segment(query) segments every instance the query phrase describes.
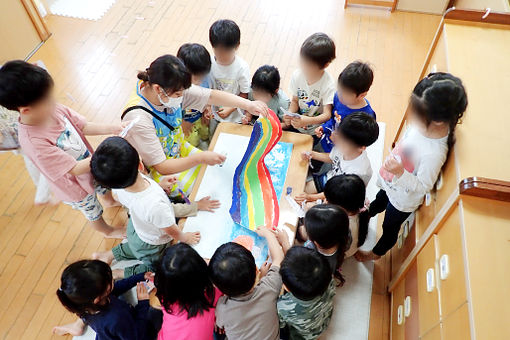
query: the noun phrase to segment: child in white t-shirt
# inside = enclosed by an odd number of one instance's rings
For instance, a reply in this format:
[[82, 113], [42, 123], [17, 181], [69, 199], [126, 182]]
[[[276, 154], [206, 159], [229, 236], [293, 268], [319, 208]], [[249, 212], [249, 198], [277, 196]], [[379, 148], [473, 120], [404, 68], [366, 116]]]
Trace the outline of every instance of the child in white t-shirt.
[[[291, 103], [289, 109], [290, 113], [298, 113], [301, 117], [284, 116], [283, 129], [297, 130], [302, 133], [313, 135], [316, 128], [331, 118], [332, 112], [333, 97], [336, 89], [335, 84], [331, 76], [325, 70], [335, 57], [335, 45], [332, 39], [324, 33], [315, 33], [306, 39], [301, 47], [300, 56], [300, 68], [293, 73], [290, 83]], [[316, 137], [314, 145], [319, 141]]]
[[[250, 90], [250, 72], [248, 64], [236, 54], [240, 44], [240, 38], [241, 34], [238, 26], [233, 20], [218, 20], [211, 25], [209, 32], [209, 39], [213, 48], [214, 56], [212, 59], [211, 71], [210, 73], [213, 89], [227, 92], [247, 98]], [[211, 122], [211, 134], [213, 133], [218, 122], [233, 122], [240, 123], [243, 115], [240, 109], [228, 107], [213, 107], [214, 118]]]
[[372, 175], [372, 171], [370, 161], [366, 152], [366, 148], [374, 143], [377, 139], [379, 135], [379, 128], [377, 123], [374, 118], [362, 112], [357, 112], [348, 116], [340, 122], [332, 136], [333, 137], [334, 147], [330, 153], [322, 153], [314, 151], [308, 152], [303, 152], [302, 156], [306, 161], [317, 160], [326, 163], [332, 163], [332, 168], [327, 173], [313, 176], [313, 179], [306, 183], [305, 193], [297, 196], [296, 200], [300, 202], [305, 201], [315, 201], [319, 199], [324, 200], [323, 188], [328, 180], [334, 176], [342, 174], [356, 174], [361, 178], [366, 186], [370, 180]]
[[[177, 225], [173, 206], [164, 190], [160, 185], [167, 182], [164, 178], [159, 184], [140, 172], [143, 167], [137, 151], [127, 141], [120, 137], [110, 137], [101, 143], [91, 158], [91, 172], [97, 182], [106, 187], [112, 188], [120, 203], [128, 209], [130, 217], [127, 228], [127, 243], [122, 243], [108, 251], [93, 254], [93, 258], [101, 260], [110, 264], [114, 259], [118, 261], [135, 259], [143, 262], [118, 271], [114, 271], [115, 278], [121, 278], [153, 270], [153, 263], [160, 259], [164, 251], [174, 239], [178, 241], [194, 245], [200, 241], [200, 232], [183, 233]], [[219, 203], [207, 199], [198, 203], [198, 210], [210, 210], [210, 206]]]
[[371, 202], [369, 210], [371, 217], [386, 210], [382, 227], [384, 233], [370, 252], [358, 251], [355, 256], [360, 261], [378, 259], [395, 245], [401, 225], [413, 211], [421, 205], [426, 194], [432, 190], [442, 167], [447, 158], [449, 149], [454, 145], [454, 133], [456, 125], [467, 107], [467, 96], [461, 80], [448, 73], [432, 73], [418, 83], [412, 93], [410, 103], [409, 125], [402, 138], [385, 161], [379, 172], [378, 184], [381, 188], [375, 200]]

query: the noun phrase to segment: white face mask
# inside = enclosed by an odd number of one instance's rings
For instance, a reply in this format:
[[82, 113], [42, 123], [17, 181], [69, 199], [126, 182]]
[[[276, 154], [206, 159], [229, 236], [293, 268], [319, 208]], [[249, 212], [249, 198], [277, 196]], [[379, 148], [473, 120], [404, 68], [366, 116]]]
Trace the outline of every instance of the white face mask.
[[161, 104], [167, 108], [168, 108], [174, 111], [178, 110], [181, 106], [183, 99], [183, 97], [182, 96], [178, 97], [171, 97], [167, 95], [167, 94], [163, 92], [167, 98], [168, 100], [169, 101], [164, 102], [159, 94], [158, 93], [158, 98]]

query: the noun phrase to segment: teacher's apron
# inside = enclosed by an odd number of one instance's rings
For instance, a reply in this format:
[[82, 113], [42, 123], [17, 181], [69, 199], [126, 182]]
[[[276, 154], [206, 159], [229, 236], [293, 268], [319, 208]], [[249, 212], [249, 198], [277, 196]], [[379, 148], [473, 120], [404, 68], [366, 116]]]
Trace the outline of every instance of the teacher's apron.
[[[167, 159], [175, 159], [185, 157], [197, 153], [201, 151], [187, 142], [181, 126], [182, 120], [182, 105], [176, 112], [168, 113], [157, 109], [139, 92], [141, 81], [137, 83], [136, 91], [131, 96], [125, 108], [141, 105], [140, 102], [144, 102], [149, 108], [153, 115], [156, 115], [174, 128], [173, 130], [170, 129], [158, 119], [153, 117], [153, 123], [159, 140]], [[190, 194], [194, 183], [200, 170], [200, 164], [194, 167], [183, 171], [177, 174], [178, 182], [171, 190], [170, 197], [180, 197], [181, 195], [178, 189], [181, 189], [186, 195]], [[161, 180], [162, 175], [156, 171], [153, 167], [148, 167], [151, 177], [157, 182]]]

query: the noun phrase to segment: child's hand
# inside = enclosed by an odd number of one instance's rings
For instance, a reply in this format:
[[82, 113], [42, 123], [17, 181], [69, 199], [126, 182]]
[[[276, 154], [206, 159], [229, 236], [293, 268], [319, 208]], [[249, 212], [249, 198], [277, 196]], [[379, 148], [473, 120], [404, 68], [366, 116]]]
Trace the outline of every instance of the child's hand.
[[204, 109], [202, 113], [202, 119], [208, 120], [207, 121], [207, 122], [213, 117], [213, 113], [212, 110], [211, 105], [207, 105]]
[[404, 167], [395, 157], [390, 155], [386, 160], [383, 165], [384, 168], [389, 172], [395, 175], [397, 178], [401, 176], [404, 172]]
[[202, 161], [200, 162], [209, 165], [215, 165], [224, 163], [226, 159], [226, 156], [215, 152], [209, 151], [205, 151], [201, 153], [200, 153]]
[[284, 125], [288, 127], [289, 126], [291, 125], [291, 116], [285, 115], [283, 117], [283, 121]]
[[137, 290], [137, 297], [138, 301], [149, 300], [149, 294], [146, 287], [144, 283], [140, 282], [137, 284], [136, 292]]
[[301, 154], [302, 159], [305, 161], [309, 162], [313, 157], [313, 155], [311, 151], [303, 151]]
[[310, 117], [305, 116], [301, 116], [300, 118], [293, 117], [291, 120], [291, 125], [295, 128], [303, 128], [309, 125], [309, 121]]
[[316, 128], [315, 131], [315, 135], [320, 138], [323, 136], [324, 132], [324, 130], [322, 126], [320, 126]]
[[276, 236], [278, 241], [282, 247], [282, 248], [284, 251], [285, 252], [292, 247], [291, 246], [289, 239], [288, 233], [283, 229], [277, 229]]
[[255, 230], [258, 235], [265, 238], [271, 237], [275, 237], [275, 232], [271, 229], [265, 226], [260, 226]]
[[262, 265], [259, 270], [259, 279], [260, 279], [267, 275], [268, 272], [272, 264], [272, 263], [265, 261]]
[[253, 115], [247, 112], [245, 112], [245, 114], [242, 118], [242, 124], [246, 125], [250, 123], [252, 119]]
[[161, 177], [159, 184], [163, 189], [166, 193], [170, 193], [173, 187], [177, 182], [178, 181], [177, 177], [172, 175], [167, 175], [169, 176], [165, 176]]
[[310, 195], [306, 193], [301, 193], [294, 196], [295, 201], [300, 204], [305, 201], [309, 201], [310, 199]]
[[233, 111], [237, 109], [236, 108], [222, 107], [221, 106], [217, 112], [218, 116], [224, 119], [225, 119], [232, 114]]
[[183, 233], [179, 240], [179, 241], [190, 245], [194, 245], [200, 242], [201, 237], [200, 232], [185, 232], [187, 233]]
[[181, 125], [183, 132], [185, 136], [189, 136], [192, 131], [193, 124], [189, 122], [183, 120]]
[[152, 272], [147, 272], [144, 274], [144, 278], [145, 280], [154, 281], [154, 276], [156, 275]]
[[211, 201], [210, 196], [207, 196], [197, 201], [198, 210], [201, 211], [205, 211], [214, 212], [214, 210], [219, 208], [221, 204], [219, 200], [212, 200]]

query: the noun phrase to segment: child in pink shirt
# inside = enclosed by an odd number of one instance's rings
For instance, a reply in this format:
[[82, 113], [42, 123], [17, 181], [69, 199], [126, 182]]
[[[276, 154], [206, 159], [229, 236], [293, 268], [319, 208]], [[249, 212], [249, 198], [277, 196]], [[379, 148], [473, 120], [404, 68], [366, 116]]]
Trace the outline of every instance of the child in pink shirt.
[[93, 149], [83, 135], [119, 134], [122, 129], [121, 125], [99, 124], [88, 122], [80, 115], [66, 106], [55, 103], [52, 93], [53, 87], [53, 80], [45, 69], [19, 60], [7, 62], [0, 70], [0, 105], [20, 113], [19, 124], [19, 142], [24, 153], [47, 179], [54, 195], [65, 203], [81, 211], [90, 222], [92, 227], [108, 237], [121, 237], [124, 231], [110, 226], [102, 219], [103, 208], [97, 198], [97, 193], [104, 194], [108, 193], [107, 200], [113, 201], [111, 193], [102, 188], [95, 186], [90, 170], [90, 160]]
[[156, 268], [154, 282], [157, 289], [157, 295], [163, 308], [163, 324], [158, 336], [158, 340], [188, 340], [192, 339], [213, 340], [215, 321], [215, 306], [221, 294], [213, 285], [208, 276], [208, 268], [205, 261], [193, 248], [186, 244], [180, 243], [166, 249], [160, 263]]

